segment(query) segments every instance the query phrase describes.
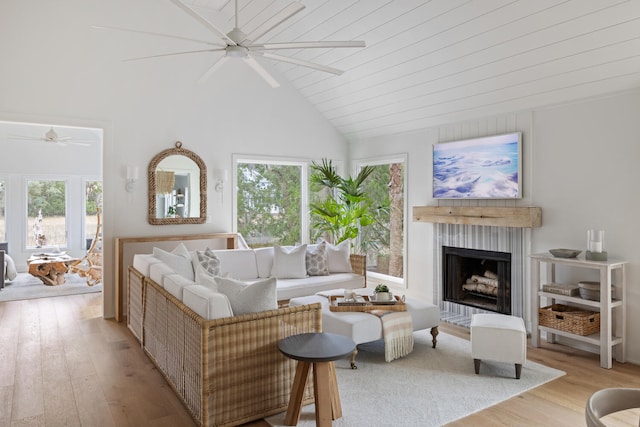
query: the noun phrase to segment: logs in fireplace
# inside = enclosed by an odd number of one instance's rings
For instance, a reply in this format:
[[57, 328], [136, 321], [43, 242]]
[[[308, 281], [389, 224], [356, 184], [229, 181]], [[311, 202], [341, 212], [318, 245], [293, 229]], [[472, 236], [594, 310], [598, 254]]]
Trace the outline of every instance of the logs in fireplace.
[[445, 300], [490, 311], [506, 314], [511, 314], [510, 288], [511, 284], [511, 253], [443, 246], [443, 295]]

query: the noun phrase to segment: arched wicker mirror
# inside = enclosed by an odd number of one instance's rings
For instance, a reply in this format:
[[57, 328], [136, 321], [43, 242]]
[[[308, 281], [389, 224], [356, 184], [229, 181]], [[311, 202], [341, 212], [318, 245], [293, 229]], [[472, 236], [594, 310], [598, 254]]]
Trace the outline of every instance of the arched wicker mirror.
[[192, 151], [182, 148], [182, 142], [177, 141], [174, 148], [164, 150], [153, 157], [148, 168], [148, 222], [153, 225], [184, 224], [196, 224], [205, 223], [206, 219], [207, 205], [206, 189], [207, 185], [207, 175], [206, 166], [200, 157]]

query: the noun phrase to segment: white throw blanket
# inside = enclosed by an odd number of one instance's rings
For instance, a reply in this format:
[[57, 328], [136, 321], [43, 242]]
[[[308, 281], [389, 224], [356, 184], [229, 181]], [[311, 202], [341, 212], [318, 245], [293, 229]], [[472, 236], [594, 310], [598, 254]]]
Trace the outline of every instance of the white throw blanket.
[[381, 319], [383, 332], [383, 336], [385, 344], [385, 360], [388, 362], [407, 355], [413, 351], [414, 344], [412, 318], [409, 312], [403, 311], [372, 310], [370, 313], [377, 316]]

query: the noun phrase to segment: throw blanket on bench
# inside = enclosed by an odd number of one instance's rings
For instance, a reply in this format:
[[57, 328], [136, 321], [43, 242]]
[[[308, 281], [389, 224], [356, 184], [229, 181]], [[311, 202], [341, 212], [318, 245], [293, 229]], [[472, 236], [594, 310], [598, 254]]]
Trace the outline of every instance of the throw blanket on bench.
[[385, 345], [385, 359], [387, 363], [398, 358], [403, 357], [409, 354], [413, 351], [414, 344], [412, 319], [411, 314], [405, 311], [396, 311], [375, 310], [368, 312], [379, 317], [382, 323], [383, 336]]

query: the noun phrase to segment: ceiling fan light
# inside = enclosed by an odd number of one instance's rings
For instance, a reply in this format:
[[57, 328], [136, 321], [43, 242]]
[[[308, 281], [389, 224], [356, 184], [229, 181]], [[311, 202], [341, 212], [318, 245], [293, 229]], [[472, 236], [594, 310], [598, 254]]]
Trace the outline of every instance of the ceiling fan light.
[[248, 49], [244, 47], [240, 46], [228, 46], [226, 49], [226, 56], [236, 58], [242, 58], [247, 57], [248, 53]]

